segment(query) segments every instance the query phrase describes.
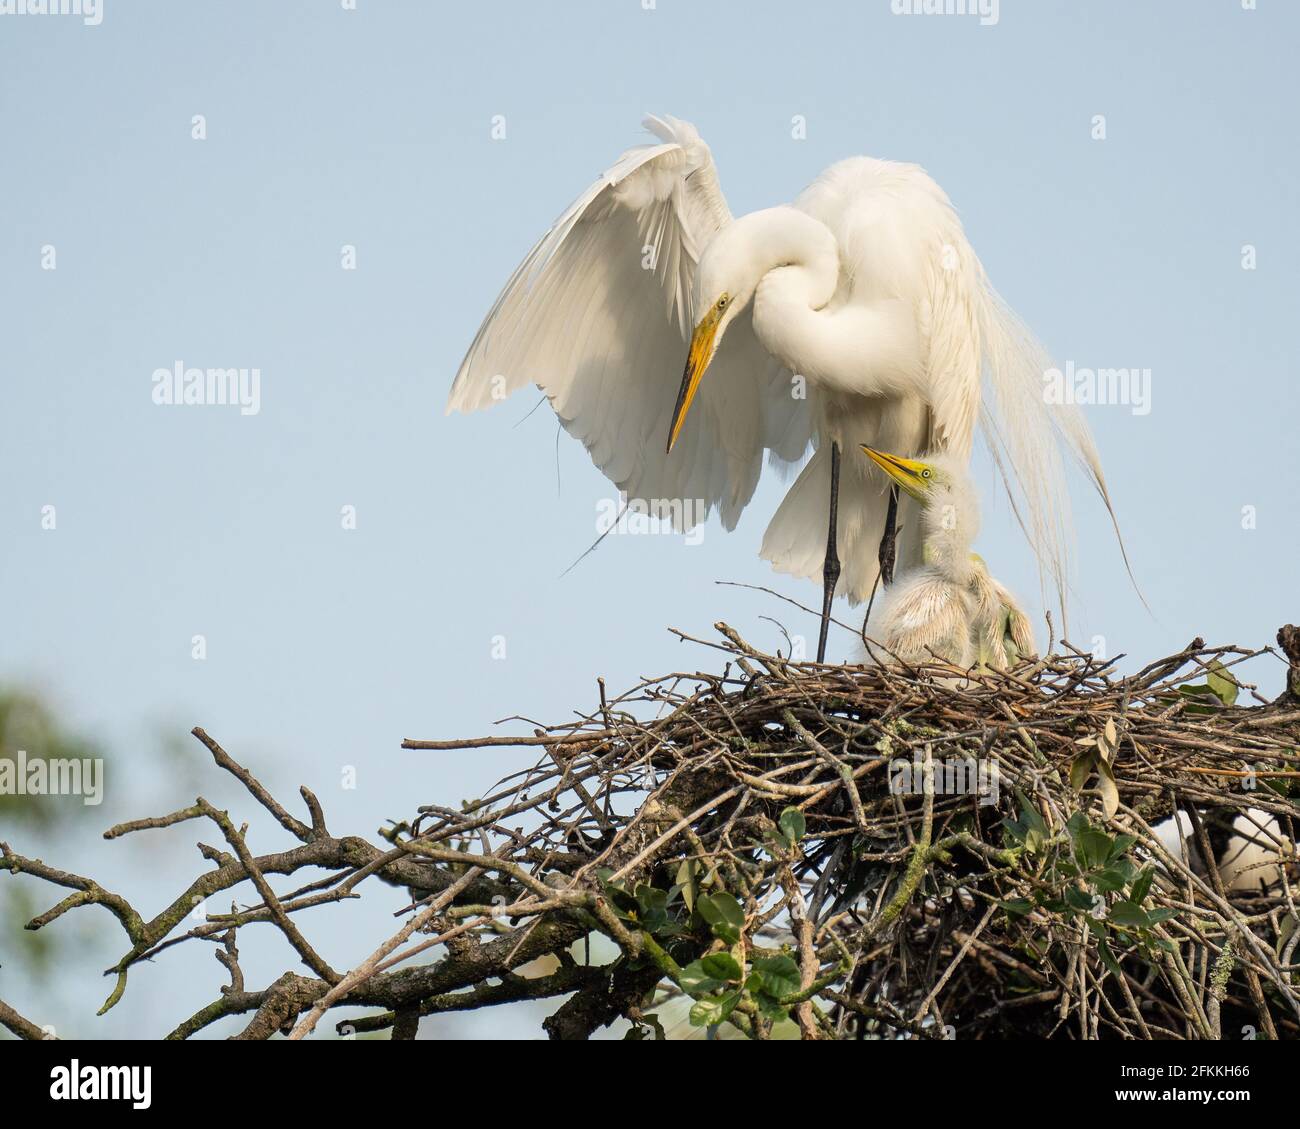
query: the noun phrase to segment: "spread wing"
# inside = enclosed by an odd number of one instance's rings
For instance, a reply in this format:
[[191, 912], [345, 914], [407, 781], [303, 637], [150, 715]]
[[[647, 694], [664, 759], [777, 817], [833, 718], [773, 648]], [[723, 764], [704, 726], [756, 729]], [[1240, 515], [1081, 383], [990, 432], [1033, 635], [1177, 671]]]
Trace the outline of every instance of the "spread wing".
[[748, 316], [738, 318], [722, 343], [697, 396], [690, 423], [670, 457], [664, 450], [693, 320], [691, 305], [695, 270], [704, 247], [731, 218], [709, 150], [693, 126], [675, 119], [650, 117], [645, 123], [659, 142], [631, 149], [561, 215], [514, 272], [481, 326], [453, 383], [446, 410], [472, 411], [492, 405], [529, 382], [541, 386], [565, 428], [583, 442], [596, 465], [631, 499], [691, 502], [671, 512], [677, 524], [690, 527], [716, 507], [730, 529], [755, 490], [765, 450], [779, 461], [794, 462], [805, 452], [813, 430], [806, 400], [791, 397], [790, 374], [759, 345]]

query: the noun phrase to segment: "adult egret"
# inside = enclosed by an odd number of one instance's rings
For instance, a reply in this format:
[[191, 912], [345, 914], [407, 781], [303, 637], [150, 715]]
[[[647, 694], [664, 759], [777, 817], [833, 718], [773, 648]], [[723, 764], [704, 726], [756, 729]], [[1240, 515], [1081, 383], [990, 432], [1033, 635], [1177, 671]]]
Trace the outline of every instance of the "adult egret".
[[[859, 441], [914, 455], [940, 451], [964, 466], [979, 421], [1027, 535], [1064, 603], [1068, 522], [1060, 448], [1077, 455], [1110, 508], [1099, 460], [1082, 417], [1073, 405], [1046, 404], [1042, 378], [1050, 363], [1034, 340], [993, 291], [946, 195], [920, 167], [859, 156], [825, 170], [793, 203], [732, 218], [708, 147], [691, 124], [669, 117], [648, 117], [644, 123], [659, 141], [630, 150], [565, 210], [512, 274], [475, 336], [451, 388], [447, 411], [487, 408], [530, 381], [542, 388], [565, 428], [584, 443], [594, 462], [627, 497], [666, 509], [678, 527], [690, 528], [716, 508], [730, 530], [754, 492], [765, 451], [777, 464], [792, 464], [816, 447], [767, 528], [760, 553], [779, 571], [823, 581], [823, 613], [817, 657], [823, 660], [831, 603], [839, 580], [854, 603], [867, 599], [876, 584], [891, 505], [882, 477], [858, 450]], [[919, 545], [906, 507], [899, 515], [899, 562], [916, 564]]]
[[864, 631], [893, 657], [910, 664], [941, 660], [962, 668], [978, 665], [1003, 670], [1022, 657], [1031, 657], [1034, 647], [1029, 621], [1009, 591], [992, 577], [983, 559], [970, 550], [979, 528], [979, 507], [972, 484], [958, 461], [948, 455], [932, 456], [930, 462], [910, 459], [862, 446], [861, 451], [920, 506], [920, 539], [922, 563], [906, 571], [885, 593]]

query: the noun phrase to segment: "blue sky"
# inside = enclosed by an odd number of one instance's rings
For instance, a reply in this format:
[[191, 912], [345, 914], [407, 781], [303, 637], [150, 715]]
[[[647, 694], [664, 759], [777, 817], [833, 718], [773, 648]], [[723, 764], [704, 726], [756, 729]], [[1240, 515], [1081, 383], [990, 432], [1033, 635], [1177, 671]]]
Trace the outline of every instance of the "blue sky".
[[[416, 804], [473, 797], [520, 762], [513, 753], [403, 754], [401, 738], [477, 735], [508, 714], [557, 721], [593, 703], [597, 675], [614, 685], [715, 660], [668, 635], [668, 625], [701, 635], [722, 618], [765, 647], [781, 640], [766, 614], [811, 635], [814, 628], [786, 605], [715, 581], [758, 583], [812, 604], [817, 589], [773, 575], [756, 551], [784, 484], [767, 476], [736, 533], [710, 526], [698, 546], [670, 536], [611, 537], [569, 575], [560, 575], [594, 538], [596, 505], [611, 489], [531, 393], [475, 417], [443, 417], [441, 404], [466, 345], [511, 268], [573, 196], [634, 142], [646, 110], [693, 120], [711, 145], [733, 212], [786, 202], [832, 160], [862, 152], [921, 163], [950, 194], [994, 283], [1065, 365], [1150, 369], [1151, 412], [1120, 405], [1088, 409], [1151, 616], [1128, 583], [1103, 511], [1079, 489], [1074, 640], [1149, 661], [1192, 638], [1260, 645], [1297, 612], [1289, 597], [1297, 560], [1294, 323], [1300, 255], [1294, 115], [1300, 8], [1274, 0], [1153, 3], [1003, 0], [991, 27], [968, 15], [894, 15], [889, 0], [805, 4], [685, 0], [439, 4], [374, 0], [211, 4], [106, 0], [99, 27], [70, 16], [0, 15], [0, 141], [7, 201], [0, 231], [0, 593], [0, 681], [42, 691], [69, 725], [101, 738], [122, 762], [103, 808], [88, 810], [82, 838], [57, 844], [59, 861], [103, 875], [146, 904], [161, 904], [199, 861], [183, 828], [138, 845], [104, 846], [96, 836], [111, 820], [179, 806], [212, 787], [196, 746], [186, 771], [160, 779], [151, 750], [200, 724], [291, 798], [299, 782], [318, 791], [335, 827], [366, 833]], [[137, 975], [126, 1003], [103, 1020], [0, 980], [0, 996], [100, 1035], [152, 1031], [212, 998], [220, 973], [208, 952], [175, 952]], [[176, 363], [261, 370], [261, 411], [154, 404], [151, 375]], [[1032, 561], [977, 457], [987, 515], [980, 550], [1026, 598], [1037, 592]], [[347, 966], [385, 926], [396, 892], [370, 916], [334, 913], [331, 959]], [[274, 976], [293, 960], [269, 935], [256, 970]], [[61, 997], [102, 990], [91, 975], [66, 981]], [[1281, 688], [1280, 664], [1255, 667], [1269, 693]], [[255, 848], [283, 846], [272, 828], [256, 824]], [[356, 247], [357, 270], [341, 270], [342, 246]], [[807, 119], [807, 139], [791, 139], [793, 116]]]

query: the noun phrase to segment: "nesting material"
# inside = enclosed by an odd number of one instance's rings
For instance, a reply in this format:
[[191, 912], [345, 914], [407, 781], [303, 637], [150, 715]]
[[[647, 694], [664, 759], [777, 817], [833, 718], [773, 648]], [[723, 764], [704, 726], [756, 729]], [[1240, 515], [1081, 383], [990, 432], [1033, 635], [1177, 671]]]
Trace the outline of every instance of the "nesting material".
[[[727, 1011], [720, 1024], [759, 1037], [798, 1027], [807, 1037], [997, 1037], [1122, 1038], [1296, 1037], [1300, 1032], [1294, 856], [1300, 701], [1267, 702], [1233, 674], [1243, 661], [1266, 653], [1192, 645], [1125, 678], [1110, 663], [1073, 650], [1003, 672], [956, 675], [946, 666], [822, 666], [762, 653], [721, 623], [724, 671], [649, 681], [576, 723], [534, 733], [548, 757], [493, 798], [519, 824], [521, 804], [546, 811], [545, 822], [505, 852], [536, 877], [556, 870], [610, 899], [625, 929], [624, 952], [663, 954], [659, 992], [693, 997], [701, 1025]], [[787, 992], [783, 1009], [746, 987], [754, 970], [783, 955], [794, 962], [802, 992]], [[746, 980], [706, 986], [678, 973], [708, 954], [739, 954]], [[1271, 859], [1225, 862], [1223, 831], [1240, 848], [1245, 823], [1270, 834]], [[698, 900], [723, 891], [744, 910], [733, 935], [701, 916]], [[1153, 830], [1178, 809], [1189, 839], [1211, 845], [1194, 860]], [[462, 748], [474, 741], [415, 745]], [[655, 925], [637, 927], [652, 906]]]

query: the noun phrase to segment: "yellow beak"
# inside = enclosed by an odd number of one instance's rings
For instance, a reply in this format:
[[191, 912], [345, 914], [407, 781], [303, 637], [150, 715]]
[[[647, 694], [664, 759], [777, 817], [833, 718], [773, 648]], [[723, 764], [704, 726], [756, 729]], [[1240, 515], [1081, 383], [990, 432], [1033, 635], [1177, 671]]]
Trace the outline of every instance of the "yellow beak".
[[895, 482], [912, 497], [922, 501], [928, 488], [931, 468], [926, 463], [879, 451], [862, 444], [861, 449]]
[[670, 454], [680, 434], [684, 421], [698, 389], [700, 381], [712, 358], [719, 321], [718, 311], [714, 307], [697, 326], [692, 336], [682, 381], [673, 415], [667, 447]]

